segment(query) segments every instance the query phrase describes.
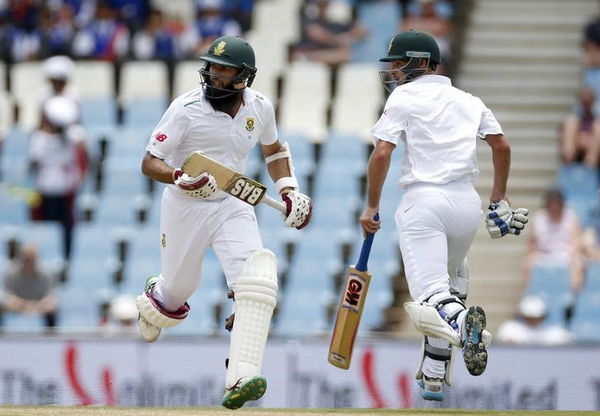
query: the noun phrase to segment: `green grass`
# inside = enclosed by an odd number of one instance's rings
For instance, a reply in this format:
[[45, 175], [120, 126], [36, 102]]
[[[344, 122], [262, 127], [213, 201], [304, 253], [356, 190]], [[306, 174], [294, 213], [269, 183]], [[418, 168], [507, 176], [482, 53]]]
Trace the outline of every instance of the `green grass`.
[[108, 407], [69, 407], [47, 406], [30, 407], [20, 406], [0, 406], [0, 416], [86, 416], [90, 415], [113, 416], [200, 416], [223, 415], [258, 416], [280, 416], [289, 415], [300, 416], [304, 415], [311, 416], [341, 415], [356, 416], [432, 416], [471, 415], [475, 416], [484, 415], [507, 416], [574, 416], [593, 415], [600, 416], [600, 412], [580, 411], [507, 411], [446, 409], [422, 409], [400, 410], [375, 409], [242, 409], [234, 411], [218, 408], [130, 408]]

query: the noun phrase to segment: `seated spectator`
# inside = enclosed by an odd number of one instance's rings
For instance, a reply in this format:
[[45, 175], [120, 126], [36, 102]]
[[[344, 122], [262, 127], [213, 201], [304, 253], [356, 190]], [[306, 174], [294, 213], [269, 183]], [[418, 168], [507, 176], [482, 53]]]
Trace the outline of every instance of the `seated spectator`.
[[308, 60], [321, 62], [334, 66], [347, 62], [352, 59], [352, 46], [367, 35], [367, 29], [358, 22], [340, 23], [332, 20], [328, 13], [329, 0], [312, 0], [306, 6], [301, 26], [301, 40], [291, 48], [291, 60]]
[[85, 142], [85, 132], [81, 126], [77, 124], [79, 117], [79, 110], [72, 100], [62, 96], [55, 96], [50, 98], [44, 103], [40, 128], [31, 135], [30, 142], [30, 165], [34, 178], [36, 191], [41, 195], [41, 202], [39, 206], [32, 207], [32, 220], [41, 220], [58, 221], [63, 225], [64, 237], [64, 244], [63, 251], [65, 259], [69, 258], [71, 250], [72, 231], [74, 226], [75, 216], [74, 204], [76, 191], [82, 183], [87, 169], [87, 154]]
[[100, 0], [97, 4], [96, 11], [96, 18], [78, 32], [73, 41], [73, 54], [78, 57], [85, 58], [91, 58], [112, 61], [125, 57], [129, 50], [129, 31], [125, 25], [119, 22], [116, 18], [116, 11], [113, 9], [104, 1]]
[[71, 7], [65, 4], [59, 5], [53, 10], [49, 8], [43, 9], [40, 17], [41, 43], [39, 57], [47, 57], [57, 55], [67, 55], [71, 53], [72, 45], [72, 41], [76, 31], [73, 10]]
[[241, 28], [237, 21], [224, 15], [224, 7], [223, 0], [198, 0], [197, 7], [197, 19], [192, 28], [190, 28], [186, 37], [186, 42], [191, 48], [191, 55], [195, 58], [205, 53], [214, 40], [223, 36], [237, 36], [241, 34]]
[[56, 326], [57, 306], [57, 300], [53, 292], [53, 280], [50, 275], [39, 267], [37, 249], [30, 244], [22, 248], [4, 276], [4, 293], [2, 301], [2, 313], [9, 312], [42, 315], [47, 328], [52, 328]]
[[597, 166], [600, 156], [600, 121], [595, 116], [594, 109], [595, 99], [593, 90], [589, 88], [585, 87], [580, 90], [578, 97], [578, 102], [575, 111], [567, 116], [563, 122], [562, 126], [560, 139], [561, 151], [561, 158], [564, 163], [574, 163], [572, 162], [585, 163], [588, 167], [593, 167]]
[[150, 13], [144, 29], [137, 32], [134, 36], [132, 42], [132, 53], [136, 59], [155, 59], [169, 61], [175, 60], [178, 56], [178, 51], [176, 47], [176, 40], [173, 33], [171, 33], [166, 25], [163, 14], [160, 10], [154, 9]]
[[450, 37], [452, 30], [451, 22], [447, 18], [440, 15], [437, 10], [438, 5], [436, 0], [418, 0], [420, 7], [417, 14], [410, 14], [403, 20], [402, 25], [403, 30], [408, 30], [412, 29], [426, 32], [432, 35], [435, 39], [440, 49], [440, 53], [445, 60], [449, 59], [450, 51]]
[[561, 327], [556, 325], [547, 325], [545, 322], [547, 315], [546, 305], [540, 297], [531, 295], [523, 298], [519, 305], [517, 316], [513, 319], [502, 324], [498, 331], [497, 338], [499, 342], [506, 343], [524, 345], [563, 345], [573, 342], [573, 335], [568, 331]]
[[72, 86], [70, 84], [70, 80], [75, 67], [74, 63], [68, 56], [53, 56], [45, 61], [43, 67], [46, 78], [48, 82], [48, 88], [41, 100], [40, 111], [41, 111], [45, 102], [50, 98], [56, 96], [61, 96], [69, 99], [79, 108], [79, 96]]
[[544, 200], [544, 208], [534, 214], [530, 228], [530, 237], [524, 265], [524, 290], [528, 285], [532, 268], [538, 265], [564, 267], [570, 269], [570, 284], [573, 294], [579, 293], [584, 283], [584, 261], [581, 242], [581, 226], [576, 213], [565, 206], [564, 196], [560, 190], [552, 189], [545, 193]]

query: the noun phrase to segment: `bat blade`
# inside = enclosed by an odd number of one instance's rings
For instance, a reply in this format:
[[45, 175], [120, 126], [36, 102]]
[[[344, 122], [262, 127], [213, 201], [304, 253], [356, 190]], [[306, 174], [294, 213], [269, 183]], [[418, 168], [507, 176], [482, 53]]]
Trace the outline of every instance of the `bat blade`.
[[353, 349], [360, 322], [361, 317], [371, 278], [371, 272], [357, 270], [355, 266], [350, 266], [348, 272], [344, 290], [342, 294], [342, 298], [338, 309], [329, 351], [328, 360], [331, 364], [342, 369], [347, 369], [350, 367]]
[[[370, 281], [372, 276], [368, 271], [367, 265], [374, 237], [374, 233], [367, 233], [362, 245], [359, 259], [356, 265], [349, 267], [344, 290], [339, 305], [329, 350], [328, 359], [329, 363], [341, 369], [348, 369], [350, 366], [354, 345], [364, 307]], [[374, 220], [379, 222], [379, 214], [375, 214]]]
[[182, 170], [190, 176], [196, 176], [203, 172], [208, 172], [216, 179], [218, 189], [219, 189], [255, 207], [258, 203], [262, 202], [284, 213], [286, 209], [283, 203], [276, 201], [267, 195], [267, 187], [261, 183], [246, 176], [210, 158], [199, 151], [195, 151], [187, 157], [182, 166]]

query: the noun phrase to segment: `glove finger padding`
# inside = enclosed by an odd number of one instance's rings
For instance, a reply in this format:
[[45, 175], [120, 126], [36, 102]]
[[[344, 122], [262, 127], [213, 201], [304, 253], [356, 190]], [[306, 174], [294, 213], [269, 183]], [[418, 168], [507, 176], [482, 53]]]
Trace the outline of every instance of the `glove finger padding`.
[[177, 176], [174, 182], [180, 189], [188, 195], [194, 198], [206, 198], [210, 196], [215, 192], [216, 192], [217, 186], [215, 178], [207, 172], [203, 172], [193, 178], [184, 172]]
[[294, 227], [297, 229], [302, 229], [309, 223], [312, 213], [312, 204], [311, 199], [306, 195], [295, 191], [291, 191], [281, 195], [282, 199], [286, 206], [286, 211], [284, 224], [289, 227]]
[[510, 228], [509, 233], [516, 235], [520, 235], [528, 221], [528, 217], [529, 211], [524, 208], [519, 208], [513, 211], [513, 218], [510, 224]]

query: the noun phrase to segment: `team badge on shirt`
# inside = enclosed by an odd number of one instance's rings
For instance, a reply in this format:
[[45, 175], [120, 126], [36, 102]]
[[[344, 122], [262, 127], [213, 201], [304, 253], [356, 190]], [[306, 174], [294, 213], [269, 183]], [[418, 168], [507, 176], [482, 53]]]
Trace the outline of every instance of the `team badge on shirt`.
[[218, 43], [213, 50], [213, 54], [217, 56], [221, 56], [225, 51], [225, 47], [226, 43], [225, 41], [222, 41]]
[[246, 119], [246, 129], [249, 133], [250, 132], [254, 130], [255, 121], [254, 118], [249, 118], [251, 117], [247, 118]]

